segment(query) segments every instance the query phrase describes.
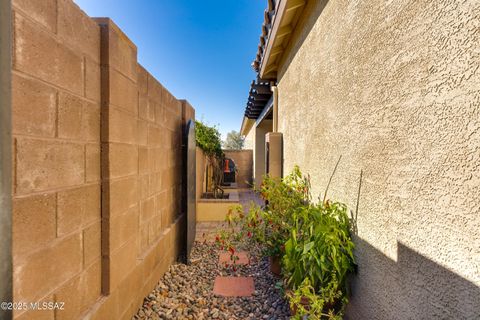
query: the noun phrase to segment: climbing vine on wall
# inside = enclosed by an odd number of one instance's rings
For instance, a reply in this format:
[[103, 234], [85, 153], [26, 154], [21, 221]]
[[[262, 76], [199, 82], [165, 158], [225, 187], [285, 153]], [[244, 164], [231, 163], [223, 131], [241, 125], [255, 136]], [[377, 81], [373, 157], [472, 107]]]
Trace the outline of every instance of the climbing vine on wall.
[[[223, 169], [224, 153], [221, 147], [221, 136], [217, 128], [208, 126], [199, 121], [196, 121], [195, 126], [196, 142], [198, 147], [203, 150], [207, 159], [206, 173], [207, 179], [207, 192], [212, 192], [215, 198], [223, 198], [224, 192], [221, 187], [223, 180]], [[208, 182], [211, 178], [211, 183]]]
[[195, 121], [195, 130], [197, 146], [203, 150], [207, 156], [215, 156], [223, 159], [224, 154], [221, 147], [221, 136], [218, 130], [214, 125], [214, 127], [210, 127], [199, 121]]

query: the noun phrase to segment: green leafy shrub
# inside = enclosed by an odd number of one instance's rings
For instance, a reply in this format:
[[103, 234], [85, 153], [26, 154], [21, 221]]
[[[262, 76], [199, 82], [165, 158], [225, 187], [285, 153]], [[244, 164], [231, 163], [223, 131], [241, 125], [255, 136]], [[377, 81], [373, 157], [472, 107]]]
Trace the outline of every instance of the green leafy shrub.
[[221, 248], [230, 252], [232, 260], [236, 260], [236, 246], [243, 243], [252, 243], [263, 246], [265, 256], [280, 256], [282, 260], [282, 273], [287, 294], [292, 309], [296, 310], [295, 318], [299, 319], [305, 314], [311, 319], [341, 319], [347, 302], [347, 276], [354, 271], [355, 262], [353, 254], [354, 244], [351, 238], [351, 223], [346, 205], [328, 200], [315, 204], [311, 202], [310, 187], [310, 179], [302, 174], [299, 168], [295, 167], [291, 174], [282, 179], [265, 178], [259, 190], [263, 199], [266, 200], [266, 205], [261, 207], [252, 203], [249, 212], [245, 213], [240, 205], [234, 208], [227, 215], [228, 228], [221, 231], [217, 237], [217, 242]]
[[315, 320], [319, 319], [340, 320], [343, 318], [343, 311], [341, 312], [336, 311], [331, 306], [339, 305], [338, 301], [342, 301], [341, 305], [345, 305], [348, 301], [336, 287], [338, 283], [332, 282], [326, 287], [316, 290], [311, 284], [308, 278], [305, 278], [301, 285], [296, 290], [288, 292], [287, 295], [290, 301], [291, 309], [294, 310], [294, 314], [293, 319], [303, 319], [305, 315], [310, 319]]
[[309, 178], [303, 176], [298, 166], [295, 166], [293, 170], [289, 175], [282, 179], [277, 178], [265, 177], [259, 191], [262, 197], [266, 201], [266, 205], [261, 211], [259, 207], [255, 210], [255, 217], [250, 214], [250, 218], [255, 221], [254, 218], [260, 216], [260, 223], [256, 229], [251, 231], [263, 235], [262, 242], [265, 246], [265, 254], [268, 256], [282, 256], [285, 243], [289, 236], [292, 222], [292, 215], [298, 207], [302, 207], [308, 203], [310, 199], [310, 182]]
[[[298, 167], [295, 167], [291, 174], [283, 179], [273, 178], [266, 176], [259, 190], [262, 197], [267, 203], [263, 208], [254, 203], [250, 204], [249, 212], [245, 214], [242, 207], [238, 206], [229, 211], [226, 220], [228, 224], [227, 230], [223, 230], [218, 238], [227, 243], [233, 246], [235, 242], [238, 247], [239, 242], [260, 244], [263, 248], [263, 252], [265, 256], [274, 256], [281, 257], [283, 253], [285, 243], [290, 235], [292, 215], [299, 206], [303, 206], [307, 204], [310, 198], [310, 183], [308, 177], [303, 177]], [[226, 248], [225, 244], [220, 246]]]
[[[199, 121], [195, 121], [195, 133], [197, 146], [203, 150], [207, 159], [207, 164], [206, 169], [211, 167], [212, 173], [211, 177], [212, 179], [212, 184], [206, 191], [213, 192], [214, 198], [223, 198], [224, 190], [220, 187], [223, 180], [223, 169], [224, 153], [221, 147], [221, 135], [216, 127], [210, 127]], [[207, 176], [207, 182], [209, 177]]]
[[[354, 271], [354, 258], [353, 254], [354, 244], [351, 239], [350, 230], [350, 222], [345, 204], [327, 201], [318, 204], [299, 207], [292, 216], [293, 227], [289, 238], [285, 244], [285, 253], [283, 257], [283, 270], [287, 286], [296, 293], [304, 291], [307, 282], [310, 291], [315, 292], [315, 299], [310, 298], [317, 306], [322, 305], [321, 314], [341, 315], [348, 300], [346, 296], [346, 282], [348, 274]], [[294, 299], [290, 299], [292, 304], [301, 312], [303, 307]], [[320, 317], [313, 307], [307, 314], [311, 316], [315, 314]]]
[[221, 147], [221, 135], [216, 127], [211, 127], [199, 121], [195, 121], [195, 133], [197, 146], [201, 148], [207, 156], [212, 156], [220, 158], [224, 158], [224, 154]]

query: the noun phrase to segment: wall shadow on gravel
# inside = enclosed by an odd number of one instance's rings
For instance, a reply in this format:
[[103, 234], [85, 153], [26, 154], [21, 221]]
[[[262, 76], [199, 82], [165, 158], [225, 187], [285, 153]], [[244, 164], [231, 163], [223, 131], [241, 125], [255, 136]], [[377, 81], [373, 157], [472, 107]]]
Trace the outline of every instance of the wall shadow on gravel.
[[351, 284], [351, 296], [345, 319], [353, 320], [362, 319], [386, 319], [390, 320], [397, 319], [480, 319], [480, 287], [420, 254], [401, 243], [397, 241], [397, 261], [394, 261], [357, 236], [353, 236], [356, 247], [356, 255], [358, 266], [358, 271]]

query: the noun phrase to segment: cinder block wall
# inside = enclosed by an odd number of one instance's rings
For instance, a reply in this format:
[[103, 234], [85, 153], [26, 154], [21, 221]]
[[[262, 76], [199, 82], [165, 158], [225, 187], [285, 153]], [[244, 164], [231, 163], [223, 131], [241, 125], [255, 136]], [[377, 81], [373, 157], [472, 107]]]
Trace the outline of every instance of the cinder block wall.
[[237, 178], [237, 186], [240, 188], [247, 188], [251, 187], [253, 179], [253, 150], [224, 150], [225, 156], [229, 158], [233, 159], [238, 170]]
[[181, 245], [183, 216], [181, 212], [182, 159], [181, 142], [184, 122], [194, 116], [194, 110], [186, 101], [175, 98], [137, 62], [137, 48], [109, 19], [92, 20], [70, 0], [44, 1], [13, 0], [14, 27], [13, 70], [13, 135], [14, 165], [13, 224], [14, 302], [50, 301], [65, 302], [65, 309], [53, 311], [15, 311], [15, 319], [71, 319], [87, 317], [94, 319], [129, 319], [141, 304], [143, 297], [149, 292], [177, 255]]
[[359, 274], [354, 278], [352, 296], [347, 314], [349, 319], [480, 319], [480, 313], [480, 89], [480, 61], [479, 42], [480, 1], [416, 1], [397, 0], [393, 1], [309, 1], [290, 43], [279, 73], [279, 131], [284, 133], [285, 174], [296, 164], [311, 175], [314, 197], [324, 193], [338, 158], [343, 156], [329, 187], [329, 197], [345, 202], [355, 212], [358, 205], [358, 235], [355, 239]]

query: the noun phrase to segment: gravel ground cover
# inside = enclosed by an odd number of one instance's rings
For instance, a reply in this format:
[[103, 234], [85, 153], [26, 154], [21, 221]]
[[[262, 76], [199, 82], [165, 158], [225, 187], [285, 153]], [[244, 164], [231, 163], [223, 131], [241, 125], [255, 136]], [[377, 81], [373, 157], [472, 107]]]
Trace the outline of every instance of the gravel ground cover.
[[[186, 265], [179, 263], [172, 265], [154, 289], [145, 299], [143, 305], [132, 319], [251, 319], [289, 319], [290, 314], [288, 305], [279, 289], [274, 286], [279, 281], [270, 273], [267, 259], [256, 259], [257, 254], [251, 254], [250, 264], [245, 266], [237, 266], [235, 271], [230, 267], [221, 266], [218, 262], [218, 251], [212, 243], [196, 242], [192, 252], [192, 265]], [[255, 291], [252, 297], [222, 297], [214, 295], [212, 292], [215, 276], [254, 276]]]

